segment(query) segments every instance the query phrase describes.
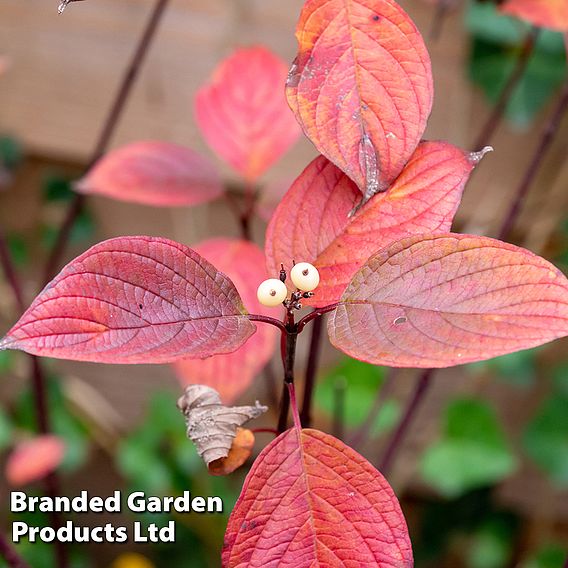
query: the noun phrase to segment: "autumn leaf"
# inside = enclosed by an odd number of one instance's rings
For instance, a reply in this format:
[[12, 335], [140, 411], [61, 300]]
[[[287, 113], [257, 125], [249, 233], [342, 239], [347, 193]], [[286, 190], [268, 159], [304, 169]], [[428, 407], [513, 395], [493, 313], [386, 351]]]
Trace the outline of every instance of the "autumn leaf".
[[[253, 380], [271, 358], [275, 348], [278, 330], [271, 325], [260, 325], [254, 335], [239, 349], [233, 353], [218, 355], [204, 359], [184, 359], [175, 363], [176, 374], [183, 385], [195, 383], [209, 385], [219, 392], [224, 402], [231, 403], [247, 390]], [[270, 316], [274, 314], [274, 310], [261, 305], [256, 296], [257, 285], [267, 278], [264, 253], [255, 244], [245, 241], [219, 238], [210, 240], [196, 246], [194, 250], [230, 278], [237, 289], [247, 309], [251, 313]]]
[[421, 139], [432, 107], [433, 91], [430, 59], [422, 38], [413, 22], [394, 0], [309, 0], [305, 3], [297, 28], [299, 53], [290, 71], [287, 87], [288, 101], [304, 131], [319, 151], [351, 178], [366, 198], [386, 189], [400, 173]]
[[525, 20], [538, 27], [548, 28], [562, 32], [568, 32], [568, 2], [565, 0], [506, 0], [501, 6], [501, 10], [506, 14]]
[[316, 430], [292, 428], [280, 436], [261, 452], [246, 478], [242, 492], [229, 519], [222, 556], [223, 567], [322, 566], [330, 567], [351, 566], [376, 566], [380, 568], [409, 568], [413, 566], [412, 553], [407, 527], [398, 502], [392, 490], [380, 473], [359, 454], [336, 438]]
[[254, 447], [255, 439], [254, 433], [250, 430], [238, 427], [228, 454], [225, 458], [220, 458], [208, 464], [208, 470], [211, 475], [220, 476], [225, 476], [230, 474], [243, 465], [251, 455]]
[[195, 117], [204, 137], [214, 151], [250, 182], [254, 182], [287, 151], [298, 138], [301, 132], [287, 106], [284, 93], [287, 70], [286, 63], [262, 46], [238, 49], [219, 65], [209, 82], [198, 91], [195, 102]]
[[80, 193], [103, 195], [121, 201], [166, 207], [196, 205], [213, 200], [222, 195], [224, 190], [221, 178], [215, 167], [210, 161], [191, 150], [182, 146], [170, 143], [154, 141], [143, 141], [127, 145], [111, 152], [99, 160], [83, 179], [74, 184], [74, 189]]
[[340, 304], [327, 324], [331, 342], [350, 356], [375, 364], [403, 367], [444, 367], [486, 359], [543, 344], [568, 334], [568, 281], [562, 273], [547, 261], [523, 249], [490, 238], [455, 234], [417, 236], [401, 240], [378, 252], [356, 274], [342, 297]]
[[293, 260], [312, 262], [320, 272], [320, 284], [313, 299], [305, 303], [312, 305], [323, 306], [337, 302], [354, 274], [373, 253], [394, 241], [409, 235], [450, 230], [465, 185], [474, 166], [483, 154], [468, 154], [446, 142], [424, 142], [418, 148], [407, 166], [388, 192], [377, 195], [352, 218], [347, 215], [361, 196], [352, 180], [322, 156], [313, 161], [296, 180], [277, 209], [268, 227], [266, 239], [266, 254], [269, 273], [275, 275], [281, 263], [290, 268]]
[[236, 289], [230, 280], [188, 247], [165, 239], [150, 237], [121, 237], [102, 242], [68, 264], [56, 278], [44, 289], [17, 323], [0, 342], [0, 349], [18, 349], [36, 355], [74, 360], [110, 363], [168, 363], [186, 357], [203, 357], [235, 351], [254, 333], [255, 327], [250, 321]]
[[7, 481], [13, 486], [22, 486], [41, 479], [52, 472], [59, 466], [63, 459], [65, 452], [65, 443], [59, 437], [52, 435], [43, 435], [19, 443], [15, 448], [8, 458], [5, 472]]
[[[187, 435], [195, 444], [199, 455], [208, 466], [215, 461], [227, 458], [232, 447], [239, 427], [266, 412], [268, 407], [260, 405], [257, 401], [255, 406], [223, 406], [218, 392], [205, 385], [190, 385], [178, 401], [178, 407], [185, 417], [187, 426]], [[246, 440], [240, 438], [240, 445], [246, 445]]]

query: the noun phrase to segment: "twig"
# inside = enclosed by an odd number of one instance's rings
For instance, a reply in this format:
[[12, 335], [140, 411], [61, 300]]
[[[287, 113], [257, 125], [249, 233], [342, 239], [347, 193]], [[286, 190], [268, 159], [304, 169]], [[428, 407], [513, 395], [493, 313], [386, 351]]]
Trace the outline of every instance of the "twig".
[[30, 568], [29, 564], [20, 556], [12, 545], [4, 535], [5, 534], [0, 533], [0, 554], [5, 560], [7, 564], [10, 568]]
[[369, 435], [372, 428], [382, 407], [383, 402], [392, 389], [395, 379], [400, 369], [390, 368], [383, 384], [377, 391], [373, 405], [364, 421], [359, 428], [353, 435], [349, 441], [349, 445], [353, 448], [356, 449], [362, 445]]
[[[149, 50], [162, 17], [168, 4], [169, 0], [157, 0], [134, 54], [125, 72], [106, 119], [99, 137], [87, 166], [86, 171], [90, 170], [95, 163], [104, 155], [116, 130], [118, 123], [123, 113], [141, 67]], [[85, 200], [84, 196], [76, 193], [59, 230], [55, 242], [45, 267], [44, 278], [44, 284], [48, 283], [54, 276], [63, 255], [76, 220], [83, 208]]]
[[520, 50], [513, 70], [500, 94], [498, 99], [489, 118], [482, 129], [474, 145], [474, 149], [480, 149], [489, 145], [495, 133], [501, 122], [509, 102], [525, 73], [539, 35], [539, 29], [535, 27], [531, 27], [524, 40]]
[[277, 406], [278, 402], [277, 386], [278, 384], [274, 370], [273, 365], [273, 361], [269, 360], [265, 366], [263, 373], [265, 377], [266, 388], [268, 399], [270, 403], [274, 408]]
[[297, 340], [297, 325], [294, 321], [293, 310], [287, 312], [286, 318], [284, 323], [285, 331], [282, 335], [281, 350], [284, 373], [284, 389], [281, 402], [278, 424], [278, 431], [281, 433], [286, 430], [290, 403], [290, 391], [287, 385], [293, 385], [294, 381], [294, 369]]
[[534, 156], [516, 192], [513, 200], [498, 234], [498, 238], [502, 240], [506, 239], [510, 233], [519, 214], [529, 190], [537, 175], [541, 165], [549, 150], [560, 127], [564, 115], [568, 109], [568, 81], [566, 81], [561, 93], [560, 99], [544, 130], [539, 144], [536, 149]]
[[334, 397], [333, 416], [332, 431], [334, 436], [342, 441], [344, 437], [345, 421], [345, 400], [347, 385], [345, 377], [338, 377], [335, 382], [334, 387]]
[[428, 369], [422, 372], [417, 382], [414, 390], [399, 424], [394, 433], [382, 457], [379, 462], [379, 470], [385, 475], [387, 475], [396, 454], [401, 444], [414, 417], [415, 413], [426, 393], [436, 370]]
[[11, 257], [7, 242], [6, 237], [2, 229], [0, 227], [0, 263], [4, 272], [6, 279], [10, 286], [14, 295], [18, 309], [22, 313], [25, 309], [25, 302], [22, 288], [20, 283], [13, 263]]
[[322, 333], [324, 321], [324, 317], [318, 317], [314, 321], [310, 343], [309, 353], [305, 376], [304, 396], [300, 416], [302, 424], [307, 428], [311, 427], [312, 421], [312, 404], [318, 366], [321, 349], [321, 345]]

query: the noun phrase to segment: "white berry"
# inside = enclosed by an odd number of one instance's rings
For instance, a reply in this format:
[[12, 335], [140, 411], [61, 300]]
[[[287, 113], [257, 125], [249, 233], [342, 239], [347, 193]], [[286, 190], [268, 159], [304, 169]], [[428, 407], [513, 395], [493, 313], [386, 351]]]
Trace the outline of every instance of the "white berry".
[[293, 283], [299, 290], [306, 292], [312, 292], [319, 284], [320, 280], [319, 271], [311, 264], [306, 262], [302, 262], [295, 265], [290, 272], [290, 276]]
[[286, 285], [280, 279], [268, 279], [260, 284], [257, 291], [257, 298], [261, 304], [270, 307], [275, 307], [281, 304], [287, 298], [288, 292]]

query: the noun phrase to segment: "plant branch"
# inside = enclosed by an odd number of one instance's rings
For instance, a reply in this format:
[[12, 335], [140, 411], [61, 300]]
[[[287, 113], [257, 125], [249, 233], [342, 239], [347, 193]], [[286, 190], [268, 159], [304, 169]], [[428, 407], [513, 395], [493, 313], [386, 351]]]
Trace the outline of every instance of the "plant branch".
[[315, 319], [312, 329], [308, 360], [306, 368], [305, 377], [304, 395], [300, 417], [302, 424], [307, 428], [311, 427], [312, 421], [312, 404], [318, 366], [321, 349], [321, 343], [324, 319], [322, 316]]
[[344, 437], [345, 421], [345, 400], [347, 385], [345, 377], [338, 377], [335, 382], [333, 392], [334, 396], [333, 407], [333, 416], [332, 431], [334, 436], [342, 441]]
[[419, 377], [414, 390], [403, 415], [392, 437], [389, 442], [383, 455], [379, 462], [379, 470], [385, 475], [387, 475], [397, 452], [402, 443], [416, 411], [425, 396], [434, 374], [436, 370], [428, 369], [422, 372]]
[[4, 534], [0, 533], [0, 556], [4, 558], [9, 568], [30, 568], [29, 564], [19, 555], [13, 546]]
[[483, 127], [474, 145], [474, 149], [480, 149], [489, 145], [502, 120], [509, 103], [525, 73], [539, 35], [539, 29], [535, 27], [531, 27], [526, 36], [521, 47], [516, 61], [515, 66], [502, 90], [489, 118]]
[[[123, 76], [117, 92], [114, 98], [100, 134], [85, 171], [89, 171], [92, 167], [106, 152], [125, 108], [133, 87], [156, 33], [159, 24], [170, 0], [157, 0], [148, 20], [139, 42], [131, 60]], [[48, 283], [54, 276], [63, 255], [71, 234], [74, 224], [82, 210], [85, 202], [84, 196], [76, 193], [59, 230], [53, 248], [46, 264], [44, 275], [44, 284]]]
[[272, 325], [278, 328], [283, 333], [288, 333], [288, 330], [284, 323], [277, 319], [269, 316], [265, 316], [257, 314], [249, 314], [247, 318], [251, 321], [255, 321], [264, 323]]
[[534, 155], [516, 192], [511, 205], [505, 217], [498, 234], [498, 238], [502, 240], [506, 239], [510, 233], [521, 211], [525, 199], [538, 173], [544, 159], [553, 142], [562, 122], [564, 115], [568, 109], [568, 79], [564, 85], [557, 105], [544, 129], [540, 142], [537, 147]]
[[300, 320], [297, 325], [297, 332], [301, 333], [306, 325], [313, 320], [336, 309], [341, 303], [336, 303], [325, 307], [315, 309]]
[[4, 272], [7, 281], [11, 288], [15, 298], [18, 309], [22, 313], [25, 309], [25, 302], [22, 287], [17, 275], [10, 253], [5, 234], [0, 227], [0, 264]]
[[284, 388], [281, 401], [280, 412], [277, 428], [280, 434], [287, 429], [287, 425], [290, 402], [290, 391], [287, 385], [293, 385], [294, 381], [294, 369], [298, 331], [294, 319], [293, 310], [287, 312], [284, 324], [285, 332], [283, 332], [281, 340], [281, 352], [284, 371]]

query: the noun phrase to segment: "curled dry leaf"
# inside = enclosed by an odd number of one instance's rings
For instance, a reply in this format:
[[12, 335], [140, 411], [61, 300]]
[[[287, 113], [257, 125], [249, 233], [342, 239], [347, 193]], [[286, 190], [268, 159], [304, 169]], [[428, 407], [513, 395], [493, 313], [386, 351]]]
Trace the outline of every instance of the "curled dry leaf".
[[74, 360], [108, 363], [169, 363], [185, 357], [201, 358], [235, 351], [254, 333], [255, 327], [249, 320], [241, 299], [232, 281], [190, 248], [167, 239], [140, 236], [114, 238], [98, 244], [68, 264], [54, 280], [43, 290], [16, 324], [0, 342], [0, 349], [18, 349], [35, 355]]
[[376, 195], [353, 217], [347, 216], [361, 196], [355, 185], [344, 173], [322, 156], [314, 160], [296, 180], [278, 207], [268, 227], [265, 248], [269, 273], [276, 276], [281, 262], [289, 268], [294, 260], [312, 262], [318, 269], [322, 278], [315, 297], [304, 303], [314, 306], [323, 306], [337, 302], [356, 271], [378, 250], [405, 236], [449, 230], [460, 202], [464, 187], [472, 170], [482, 157], [484, 152], [470, 154], [446, 142], [431, 141], [421, 143], [401, 174], [387, 192]]
[[254, 433], [251, 430], [238, 427], [237, 431], [227, 458], [221, 458], [209, 463], [208, 470], [211, 475], [222, 476], [228, 475], [243, 465], [250, 456], [254, 447], [255, 439]]
[[65, 452], [65, 444], [63, 440], [56, 436], [52, 435], [44, 435], [23, 442], [17, 445], [8, 458], [6, 466], [6, 478], [9, 483], [14, 486], [21, 486], [38, 480], [53, 472], [59, 465], [63, 459]]
[[[231, 403], [248, 389], [254, 379], [270, 359], [275, 349], [278, 330], [270, 325], [259, 325], [255, 334], [238, 350], [228, 354], [217, 355], [204, 359], [184, 359], [175, 363], [174, 367], [177, 375], [183, 386], [191, 384], [205, 384], [217, 390], [225, 403]], [[232, 280], [249, 312], [268, 316], [273, 315], [273, 309], [261, 305], [257, 298], [256, 292], [258, 284], [267, 278], [264, 253], [258, 246], [247, 241], [219, 238], [206, 241], [196, 246], [194, 250]]]
[[568, 0], [506, 0], [501, 6], [501, 10], [505, 13], [527, 21], [536, 26], [564, 32], [568, 32]]
[[219, 393], [210, 387], [203, 385], [190, 385], [178, 401], [178, 407], [185, 416], [187, 425], [187, 435], [195, 444], [199, 454], [209, 467], [210, 463], [228, 456], [237, 432], [237, 428], [267, 411], [268, 407], [260, 405], [257, 401], [255, 406], [239, 406], [229, 407], [222, 404]]
[[78, 193], [103, 195], [121, 201], [164, 207], [185, 206], [193, 206], [213, 200], [221, 196], [223, 192], [222, 180], [215, 166], [207, 159], [192, 150], [176, 144], [157, 141], [143, 141], [130, 144], [115, 150], [102, 157], [86, 175], [73, 186]]
[[374, 255], [356, 274], [343, 295], [340, 304], [327, 324], [331, 342], [350, 356], [374, 364], [401, 367], [445, 367], [478, 361], [537, 346], [568, 335], [568, 279], [548, 261], [524, 249], [486, 237], [456, 234], [419, 235], [398, 241]]
[[430, 59], [421, 35], [410, 18], [394, 0], [306, 0], [301, 14], [296, 33], [299, 45], [299, 53], [290, 71], [287, 86], [288, 101], [304, 131], [319, 151], [342, 170], [355, 182], [366, 199], [378, 192], [385, 191], [402, 170], [421, 139], [432, 107], [433, 89]]
[[285, 153], [302, 133], [286, 103], [284, 88], [288, 66], [278, 57], [263, 47], [255, 46], [238, 50], [220, 64], [209, 81], [197, 93], [195, 103], [195, 117], [204, 137], [213, 150], [247, 180], [253, 182]]
[[58, 7], [58, 13], [61, 14], [63, 13], [68, 5], [69, 4], [73, 2], [81, 1], [83, 0], [61, 0], [61, 1]]

